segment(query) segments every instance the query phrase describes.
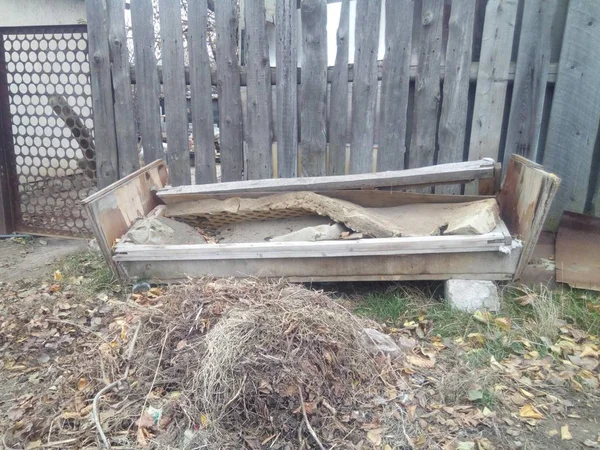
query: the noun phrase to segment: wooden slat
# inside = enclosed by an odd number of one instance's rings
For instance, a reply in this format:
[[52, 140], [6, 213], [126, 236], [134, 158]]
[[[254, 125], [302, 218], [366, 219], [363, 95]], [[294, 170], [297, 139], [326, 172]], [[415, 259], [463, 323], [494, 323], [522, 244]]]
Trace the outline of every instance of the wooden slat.
[[212, 89], [210, 77], [210, 63], [207, 48], [207, 0], [195, 0], [188, 3], [188, 38], [191, 78], [191, 106], [195, 165], [195, 184], [213, 183], [217, 181], [216, 172], [212, 99]]
[[157, 159], [163, 158], [163, 152], [161, 132], [159, 99], [160, 95], [160, 90], [154, 44], [153, 8], [152, 3], [146, 0], [131, 0], [130, 2], [135, 60], [136, 90], [140, 121], [139, 128], [143, 149], [144, 163], [149, 163]]
[[442, 44], [443, 0], [423, 0], [419, 36], [418, 59], [419, 57], [417, 78], [415, 84], [415, 94], [413, 118], [413, 127], [409, 157], [409, 167], [423, 167], [433, 164], [436, 144], [436, 134], [440, 97], [440, 69]]
[[276, 31], [277, 35], [276, 46], [276, 74], [279, 81], [276, 85], [276, 102], [277, 114], [275, 118], [275, 125], [277, 141], [277, 174], [279, 178], [295, 177], [298, 173], [297, 167], [298, 155], [298, 137], [297, 72], [297, 51], [298, 47], [297, 14], [295, 0], [278, 0], [276, 6]]
[[118, 157], [115, 127], [115, 117], [111, 76], [110, 54], [108, 40], [107, 17], [107, 10], [105, 0], [86, 0], [88, 40], [93, 110], [94, 112], [94, 130], [96, 146], [96, 168], [99, 188], [105, 187], [118, 179]]
[[475, 101], [469, 149], [469, 159], [474, 160], [486, 157], [498, 159], [499, 150], [507, 87], [518, 0], [489, 0], [486, 9]]
[[344, 0], [341, 7], [340, 20], [336, 35], [337, 41], [336, 59], [331, 84], [329, 130], [329, 155], [327, 175], [345, 175], [346, 151], [346, 145], [348, 141], [348, 73], [349, 43], [350, 1]]
[[550, 58], [552, 25], [557, 4], [556, 0], [531, 0], [524, 3], [523, 17], [520, 34], [517, 65], [517, 69], [513, 85], [512, 98], [504, 155], [504, 165], [507, 165], [511, 154], [516, 153], [535, 161], [536, 159], [546, 92], [548, 67]]
[[247, 105], [248, 123], [246, 136], [247, 150], [247, 179], [258, 179], [269, 178], [273, 177], [271, 144], [272, 140], [272, 122], [271, 118], [272, 110], [268, 37], [266, 32], [265, 7], [265, 0], [245, 0], [245, 13], [248, 81], [247, 90]]
[[300, 146], [300, 176], [320, 176], [326, 173], [326, 141], [327, 73], [327, 37], [326, 33], [327, 15], [327, 4], [325, 0], [302, 0], [301, 5], [302, 36], [303, 74], [301, 79], [300, 118], [301, 135]]
[[278, 242], [238, 243], [202, 245], [155, 245], [117, 244], [115, 259], [120, 261], [135, 260], [142, 258], [146, 261], [165, 260], [217, 260], [248, 259], [305, 258], [315, 255], [325, 258], [345, 256], [372, 256], [440, 253], [454, 253], [498, 251], [505, 245], [503, 232], [498, 229], [482, 235], [409, 237], [395, 238], [382, 238], [353, 240], [339, 240], [312, 242]]
[[162, 45], [161, 52], [163, 64], [170, 69], [166, 71], [163, 88], [165, 103], [167, 146], [167, 162], [169, 169], [169, 178], [172, 185], [190, 184], [191, 178], [188, 135], [188, 125], [186, 91], [184, 72], [183, 33], [181, 18], [181, 7], [180, 0], [159, 0], [159, 9], [161, 40]]
[[[474, 20], [476, 7], [476, 2], [472, 0], [453, 0], [451, 8], [445, 66], [447, 70], [443, 86], [443, 101], [441, 111], [438, 134], [438, 164], [462, 161], [466, 137], [469, 88], [470, 82], [469, 78], [472, 56]], [[460, 185], [436, 187], [436, 192], [451, 194], [460, 194]]]
[[354, 72], [354, 80], [352, 88], [352, 117], [351, 128], [350, 173], [366, 173], [372, 171], [373, 157], [373, 148], [375, 133], [375, 122], [377, 91], [377, 57], [379, 38], [379, 30], [381, 14], [381, 0], [357, 0], [356, 9]]
[[555, 89], [543, 161], [546, 168], [558, 174], [563, 180], [562, 184], [551, 210], [547, 226], [555, 230], [563, 210], [582, 213], [584, 208], [589, 182], [592, 157], [600, 119], [600, 79], [598, 75], [600, 71], [600, 2], [593, 0], [572, 0], [569, 5], [566, 27], [562, 46], [557, 83]]
[[[385, 52], [383, 67], [381, 101], [381, 130], [380, 143], [377, 154], [378, 158], [377, 164], [378, 170], [390, 170], [403, 169], [406, 149], [407, 121], [407, 114], [410, 79], [410, 64], [412, 49], [412, 31], [414, 11], [414, 0], [402, 2], [386, 1]], [[398, 26], [401, 22], [402, 26]]]
[[237, 53], [237, 33], [238, 23], [237, 4], [236, 0], [219, 0], [215, 5], [215, 20], [217, 39], [217, 50], [216, 61], [219, 99], [221, 171], [223, 181], [241, 180], [243, 169], [243, 145], [242, 110], [240, 87], [240, 71]]
[[130, 71], [125, 24], [125, 0], [107, 0], [108, 18], [108, 39], [112, 64], [112, 80], [114, 95], [114, 109], [116, 125], [116, 136], [118, 149], [119, 177], [123, 177], [139, 169], [139, 163], [131, 86], [130, 81]]
[[283, 259], [185, 261], [156, 261], [122, 262], [116, 263], [122, 268], [129, 280], [141, 279], [164, 282], [187, 281], [187, 277], [213, 276], [220, 277], [241, 277], [284, 278], [299, 282], [322, 281], [441, 280], [455, 278], [498, 280], [510, 280], [513, 276], [520, 249], [515, 249], [509, 256], [498, 252], [448, 253], [395, 256], [367, 256], [328, 258], [313, 257], [311, 258]]
[[283, 180], [253, 180], [240, 182], [218, 183], [210, 185], [180, 186], [162, 190], [157, 194], [165, 203], [169, 204], [181, 201], [192, 200], [194, 195], [204, 194], [253, 192], [280, 192], [305, 190], [310, 191], [346, 189], [380, 188], [403, 187], [421, 185], [431, 185], [449, 183], [459, 183], [481, 178], [490, 178], [494, 176], [494, 162], [487, 160], [475, 161], [447, 164], [407, 170], [338, 176], [330, 176], [295, 178], [291, 178]]

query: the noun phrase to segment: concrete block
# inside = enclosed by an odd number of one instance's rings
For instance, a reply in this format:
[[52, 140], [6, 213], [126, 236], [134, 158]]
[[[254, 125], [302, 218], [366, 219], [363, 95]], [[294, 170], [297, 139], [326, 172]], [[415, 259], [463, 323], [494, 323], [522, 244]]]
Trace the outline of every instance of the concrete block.
[[492, 281], [451, 279], [445, 282], [445, 300], [454, 308], [467, 312], [473, 312], [477, 310], [498, 311], [500, 308], [500, 301], [497, 287]]

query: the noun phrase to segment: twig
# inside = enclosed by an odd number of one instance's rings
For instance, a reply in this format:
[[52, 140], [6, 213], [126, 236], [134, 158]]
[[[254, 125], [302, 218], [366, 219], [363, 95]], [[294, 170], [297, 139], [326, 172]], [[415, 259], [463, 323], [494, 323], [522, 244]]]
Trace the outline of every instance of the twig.
[[321, 450], [325, 450], [325, 448], [318, 437], [316, 433], [312, 427], [309, 422], [304, 404], [304, 400], [302, 390], [300, 386], [298, 384], [298, 388], [301, 404], [301, 408], [304, 420], [304, 422], [309, 432]]
[[242, 391], [247, 378], [247, 374], [244, 374], [244, 376], [240, 387], [233, 397], [227, 402], [223, 408], [223, 412], [224, 414], [226, 410], [229, 405], [240, 395]]
[[152, 391], [157, 378], [160, 366], [163, 356], [165, 345], [171, 330], [167, 330], [164, 337], [161, 347], [161, 349], [159, 357], [151, 385], [145, 397], [143, 405], [141, 410], [140, 417], [143, 415], [148, 399]]
[[127, 353], [127, 365], [123, 377], [109, 384], [103, 388], [95, 395], [93, 400], [92, 415], [97, 431], [106, 449], [110, 450], [111, 447], [102, 428], [98, 410], [98, 403], [101, 396], [108, 391], [127, 379], [130, 367], [131, 359], [141, 325], [141, 322], [139, 322]]

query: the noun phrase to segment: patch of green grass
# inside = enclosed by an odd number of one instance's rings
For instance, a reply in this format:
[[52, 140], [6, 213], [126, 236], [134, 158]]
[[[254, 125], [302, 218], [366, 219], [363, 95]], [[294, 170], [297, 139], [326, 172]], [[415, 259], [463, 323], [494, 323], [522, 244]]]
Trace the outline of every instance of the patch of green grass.
[[385, 294], [377, 293], [368, 294], [354, 312], [360, 315], [366, 316], [381, 321], [391, 323], [395, 322], [401, 317], [405, 315], [409, 309], [409, 300], [404, 296], [398, 293]]
[[88, 294], [92, 294], [109, 291], [116, 292], [120, 291], [121, 287], [106, 263], [101, 253], [89, 251], [84, 251], [72, 255], [62, 260], [58, 265], [57, 269], [61, 271], [65, 282], [77, 286]]

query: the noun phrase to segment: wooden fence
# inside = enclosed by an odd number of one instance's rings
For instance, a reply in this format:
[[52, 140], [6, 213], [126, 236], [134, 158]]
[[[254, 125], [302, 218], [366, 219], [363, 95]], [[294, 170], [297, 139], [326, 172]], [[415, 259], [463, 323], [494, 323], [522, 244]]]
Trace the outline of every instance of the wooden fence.
[[[218, 180], [213, 137], [212, 86], [217, 86], [220, 122], [220, 172], [222, 181], [279, 177], [312, 176], [380, 171], [483, 158], [505, 161], [514, 152], [540, 162], [564, 179], [550, 216], [549, 227], [555, 227], [563, 209], [600, 214], [599, 176], [600, 152], [596, 147], [600, 110], [600, 2], [593, 0], [356, 0], [354, 63], [349, 65], [351, 1], [342, 0], [336, 49], [327, 48], [327, 7], [338, 0], [276, 0], [275, 29], [276, 67], [270, 67], [264, 0], [243, 0], [241, 15], [236, 0], [214, 1], [216, 37], [216, 70], [211, 71], [206, 42], [207, 0], [189, 0], [186, 31], [182, 26], [180, 0], [159, 0], [162, 62], [159, 68], [155, 57], [152, 1], [130, 0], [135, 67], [130, 67], [124, 18], [126, 0], [87, 0], [90, 59], [92, 74], [98, 177], [103, 186], [139, 167], [131, 85], [133, 73], [140, 114], [140, 130], [146, 163], [162, 156], [159, 103], [162, 88], [166, 109], [167, 160], [172, 185], [191, 183], [186, 91], [189, 85], [195, 161], [195, 183], [209, 183]], [[240, 16], [243, 26], [245, 65], [239, 63]], [[378, 62], [380, 26], [385, 30], [385, 56]], [[335, 51], [335, 65], [327, 68], [328, 51]], [[448, 187], [442, 192], [459, 193], [460, 187]], [[185, 63], [184, 51], [189, 53], [189, 68]]]

